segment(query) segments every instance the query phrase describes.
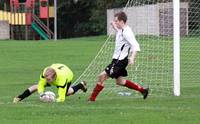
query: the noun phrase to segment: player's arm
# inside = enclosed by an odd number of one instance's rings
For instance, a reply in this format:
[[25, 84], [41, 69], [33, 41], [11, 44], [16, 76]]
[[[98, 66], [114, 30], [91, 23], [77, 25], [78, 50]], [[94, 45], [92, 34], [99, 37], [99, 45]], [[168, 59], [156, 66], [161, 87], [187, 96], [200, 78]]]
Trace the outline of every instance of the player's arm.
[[134, 64], [137, 53], [137, 51], [133, 50], [132, 51], [130, 54], [129, 59], [129, 64]]
[[57, 76], [59, 76], [58, 79], [59, 77], [59, 82], [55, 82], [57, 83], [58, 93], [58, 99], [57, 97], [56, 102], [64, 102], [65, 101], [66, 93], [67, 84], [66, 81], [66, 76], [64, 72], [62, 72], [64, 73]]
[[111, 24], [114, 30], [117, 31], [119, 30], [116, 25], [114, 20], [113, 22], [112, 20]]
[[40, 75], [40, 78], [38, 84], [38, 92], [41, 96], [44, 92], [46, 83], [46, 80], [43, 75]]
[[66, 93], [66, 86], [67, 88], [66, 83], [64, 87], [60, 87], [59, 85], [58, 90], [58, 99], [57, 97], [56, 102], [64, 102], [65, 101]]
[[140, 47], [134, 35], [132, 34], [124, 33], [123, 35], [125, 39], [129, 42], [131, 46], [130, 50], [129, 63], [130, 64], [134, 64], [137, 53], [137, 51], [140, 51]]

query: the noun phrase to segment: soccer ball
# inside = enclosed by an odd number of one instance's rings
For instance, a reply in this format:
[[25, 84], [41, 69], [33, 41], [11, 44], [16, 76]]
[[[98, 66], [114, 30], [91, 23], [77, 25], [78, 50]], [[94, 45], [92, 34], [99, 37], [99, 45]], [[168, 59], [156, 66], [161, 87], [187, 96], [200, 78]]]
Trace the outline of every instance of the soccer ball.
[[40, 97], [40, 100], [43, 102], [54, 102], [56, 98], [55, 92], [54, 94], [52, 91], [46, 91], [42, 97]]

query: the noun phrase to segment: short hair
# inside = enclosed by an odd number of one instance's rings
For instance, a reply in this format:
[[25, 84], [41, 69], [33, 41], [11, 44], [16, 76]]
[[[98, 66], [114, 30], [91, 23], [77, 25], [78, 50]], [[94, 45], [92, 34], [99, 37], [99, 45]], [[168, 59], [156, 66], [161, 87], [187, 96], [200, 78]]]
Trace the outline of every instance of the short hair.
[[53, 78], [56, 74], [56, 71], [52, 68], [51, 67], [47, 67], [44, 73], [45, 78], [46, 76], [47, 75], [52, 74], [53, 76]]
[[125, 24], [127, 20], [127, 14], [126, 16], [125, 12], [121, 11], [117, 13], [113, 16], [116, 17], [117, 17], [119, 21], [123, 21]]

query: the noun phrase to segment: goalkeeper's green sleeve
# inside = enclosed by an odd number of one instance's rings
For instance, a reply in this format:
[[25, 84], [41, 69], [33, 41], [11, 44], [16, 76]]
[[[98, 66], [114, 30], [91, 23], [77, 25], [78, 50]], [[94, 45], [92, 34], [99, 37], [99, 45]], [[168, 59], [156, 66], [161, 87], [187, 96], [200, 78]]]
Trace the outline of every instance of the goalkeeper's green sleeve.
[[64, 102], [65, 101], [66, 93], [66, 85], [64, 88], [60, 87], [58, 89], [58, 98], [55, 100], [58, 102]]

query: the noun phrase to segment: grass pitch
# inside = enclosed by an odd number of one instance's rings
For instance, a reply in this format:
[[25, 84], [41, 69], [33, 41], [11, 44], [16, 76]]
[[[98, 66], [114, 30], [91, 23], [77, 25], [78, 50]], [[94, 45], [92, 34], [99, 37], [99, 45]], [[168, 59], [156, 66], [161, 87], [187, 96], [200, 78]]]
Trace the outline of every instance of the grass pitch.
[[[180, 97], [169, 96], [165, 97], [150, 97], [146, 100], [139, 98], [134, 98], [127, 96], [120, 96], [114, 97], [101, 95], [97, 102], [91, 104], [87, 102], [88, 94], [86, 95], [82, 93], [67, 98], [67, 100], [63, 103], [53, 103], [49, 104], [40, 102], [36, 93], [19, 104], [13, 104], [11, 99], [38, 80], [39, 75], [44, 67], [53, 63], [63, 63], [69, 66], [73, 70], [76, 80], [82, 72], [87, 66], [96, 54], [107, 37], [95, 37], [72, 39], [57, 41], [58, 42], [50, 41], [0, 41], [0, 112], [0, 124], [56, 124], [54, 123], [62, 124], [199, 124], [200, 122], [200, 96], [199, 92], [200, 86], [199, 81], [199, 77], [195, 77], [194, 75], [199, 74], [199, 64], [193, 64], [193, 74], [188, 74], [186, 69], [187, 65], [187, 60], [191, 60], [195, 63], [200, 63], [197, 55], [195, 60], [195, 58], [186, 54], [181, 54], [183, 55], [181, 59], [184, 60], [181, 67], [184, 72], [181, 79], [182, 93]], [[195, 48], [200, 46], [199, 42], [192, 42], [188, 43], [186, 39], [185, 42], [181, 43], [183, 53], [187, 53], [187, 49], [195, 53], [200, 53], [199, 49], [193, 49], [187, 47], [192, 44]], [[192, 82], [191, 84], [188, 84], [188, 79]]]

